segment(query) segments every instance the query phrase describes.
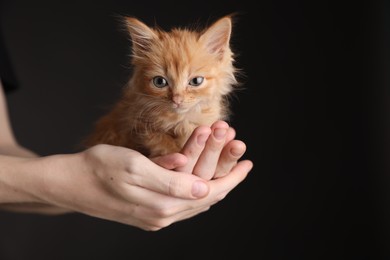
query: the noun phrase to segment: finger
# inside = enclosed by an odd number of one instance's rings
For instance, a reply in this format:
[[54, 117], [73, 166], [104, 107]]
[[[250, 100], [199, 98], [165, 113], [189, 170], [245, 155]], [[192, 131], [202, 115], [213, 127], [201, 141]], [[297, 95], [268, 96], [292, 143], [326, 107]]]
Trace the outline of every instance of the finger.
[[208, 184], [200, 178], [191, 174], [183, 174], [183, 172], [168, 170], [150, 162], [146, 157], [141, 157], [137, 160], [133, 160], [135, 161], [127, 167], [129, 167], [128, 171], [130, 172], [125, 179], [125, 184], [135, 185], [152, 191], [170, 196], [187, 199], [194, 199], [206, 196], [209, 191]]
[[170, 202], [170, 207], [168, 210], [162, 211], [166, 213], [164, 215], [158, 214], [157, 217], [161, 217], [165, 218], [164, 226], [169, 225], [171, 223], [186, 219], [204, 212], [217, 203], [226, 197], [226, 195], [240, 183], [244, 180], [253, 167], [253, 163], [249, 160], [244, 160], [235, 165], [230, 173], [230, 174], [217, 180], [212, 180], [212, 186], [209, 194], [205, 198], [197, 200], [175, 200]]
[[153, 158], [151, 160], [158, 165], [167, 169], [174, 169], [178, 167], [182, 167], [182, 166], [186, 165], [187, 161], [188, 161], [187, 157], [180, 153], [173, 153], [175, 154], [170, 154]]
[[244, 160], [237, 163], [230, 172], [229, 174], [221, 178], [210, 181], [210, 190], [209, 194], [205, 197], [198, 200], [170, 200], [169, 204], [170, 208], [170, 212], [187, 212], [193, 212], [191, 213], [199, 212], [199, 209], [208, 208], [213, 205], [224, 199], [226, 195], [245, 179], [253, 167], [252, 161], [248, 160]]
[[246, 146], [245, 143], [239, 140], [232, 140], [224, 147], [221, 153], [217, 167], [214, 177], [215, 178], [219, 178], [229, 173], [233, 167], [237, 164], [238, 160], [242, 157], [246, 150]]
[[176, 209], [169, 209], [169, 208], [164, 211], [160, 211], [150, 208], [140, 207], [135, 209], [132, 213], [132, 218], [135, 218], [139, 224], [138, 225], [147, 230], [152, 230], [156, 231], [169, 226], [173, 223], [187, 219], [204, 212], [208, 210], [210, 206], [195, 208], [182, 211], [176, 211]]
[[227, 134], [225, 143], [227, 143], [234, 139], [236, 135], [236, 131], [231, 127], [229, 127], [228, 132]]
[[176, 167], [176, 170], [179, 171], [183, 172], [192, 173], [193, 171], [194, 166], [198, 160], [199, 157], [205, 146], [207, 140], [211, 132], [210, 128], [205, 126], [201, 126], [196, 128], [183, 148], [182, 152], [187, 158], [187, 163], [183, 166]]
[[193, 173], [198, 176], [206, 180], [210, 180], [214, 175], [219, 158], [221, 152], [224, 146], [229, 129], [229, 125], [223, 121], [218, 121], [211, 126], [212, 133], [208, 139], [205, 148], [199, 157], [199, 159], [194, 168]]
[[210, 206], [204, 206], [206, 207], [201, 207], [189, 210], [184, 211], [173, 216], [171, 218], [169, 221], [172, 223], [180, 221], [191, 218], [192, 217], [198, 215], [207, 211], [210, 209]]
[[[253, 167], [252, 161], [244, 160], [237, 164], [228, 175], [211, 181], [211, 186], [210, 193], [205, 197], [198, 200], [185, 200], [169, 196], [136, 186], [132, 186], [124, 190], [122, 194], [126, 195], [133, 204], [138, 204], [141, 205], [132, 210], [132, 215], [137, 218], [141, 219], [145, 219], [145, 216], [150, 216], [150, 219], [159, 219], [165, 223], [159, 222], [159, 224], [148, 222], [146, 226], [165, 226], [175, 221], [186, 218], [201, 213], [224, 198], [229, 192], [245, 179], [248, 173]], [[185, 176], [192, 176], [190, 175], [182, 175]]]
[[171, 206], [166, 206], [157, 208], [147, 207], [138, 207], [132, 212], [132, 216], [136, 218], [143, 219], [147, 224], [155, 226], [167, 226], [174, 222], [176, 222], [198, 214], [203, 212], [209, 209], [211, 205], [206, 205], [204, 206], [200, 204], [195, 207], [196, 202], [191, 200], [182, 200], [177, 203]]
[[216, 179], [210, 181], [210, 194], [206, 197], [218, 197], [217, 193], [218, 194], [227, 194], [246, 178], [248, 174], [253, 168], [253, 162], [249, 160], [242, 160], [237, 163], [232, 169], [230, 173], [220, 178]]
[[119, 187], [118, 191], [123, 199], [128, 201], [129, 208], [127, 211], [126, 206], [112, 211], [115, 212], [130, 212], [129, 217], [140, 219], [164, 219], [176, 216], [176, 220], [180, 218], [180, 216], [189, 214], [182, 212], [199, 212], [200, 208], [209, 207], [208, 203], [215, 200], [209, 199], [203, 202], [198, 202], [201, 200], [192, 200], [179, 198], [160, 193], [137, 186], [131, 185], [124, 185]]

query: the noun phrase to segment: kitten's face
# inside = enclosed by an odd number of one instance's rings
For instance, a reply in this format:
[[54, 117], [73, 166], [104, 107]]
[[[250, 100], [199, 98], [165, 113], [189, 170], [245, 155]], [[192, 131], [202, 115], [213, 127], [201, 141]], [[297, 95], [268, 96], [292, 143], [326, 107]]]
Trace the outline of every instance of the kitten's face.
[[231, 24], [230, 18], [222, 18], [202, 33], [185, 29], [175, 29], [169, 32], [152, 29], [132, 17], [129, 21], [131, 35], [133, 42], [133, 62], [138, 91], [149, 97], [153, 103], [161, 102], [157, 105], [162, 109], [172, 110], [178, 113], [185, 113], [198, 107], [203, 102], [209, 102], [231, 92], [231, 85], [235, 82], [232, 53], [229, 47]]

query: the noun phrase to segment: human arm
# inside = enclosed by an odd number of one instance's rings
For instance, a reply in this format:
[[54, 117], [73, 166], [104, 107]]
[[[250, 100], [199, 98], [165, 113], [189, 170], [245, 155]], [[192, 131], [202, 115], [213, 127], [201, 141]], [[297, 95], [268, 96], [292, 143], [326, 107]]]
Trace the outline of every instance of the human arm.
[[[4, 173], [13, 163], [9, 164], [9, 160], [20, 158], [34, 158], [39, 156], [32, 151], [21, 146], [17, 141], [13, 133], [9, 118], [2, 84], [0, 79], [0, 209], [3, 209], [20, 212], [32, 212], [44, 214], [56, 214], [68, 212], [69, 210], [64, 209], [51, 205], [46, 204], [39, 202], [24, 201], [10, 202], [3, 201], [2, 197], [6, 197], [11, 201], [13, 196], [17, 196], [17, 191], [13, 188], [6, 185], [4, 181], [7, 177]], [[12, 178], [16, 176], [8, 176]], [[13, 174], [10, 171], [9, 174]]]
[[[246, 149], [241, 150], [242, 154], [237, 157], [222, 156], [228, 161], [223, 168], [231, 168], [226, 176], [208, 181], [191, 173], [195, 166], [206, 169], [211, 165], [218, 165], [215, 169], [221, 169], [220, 159], [208, 160], [197, 159], [203, 152], [212, 149], [214, 154], [229, 154], [229, 144], [237, 144], [238, 140], [228, 140], [234, 137], [225, 137], [224, 143], [214, 142], [211, 133], [212, 129], [202, 127], [196, 130], [187, 144], [183, 154], [174, 154], [150, 160], [134, 150], [106, 145], [99, 145], [79, 153], [37, 157], [32, 153], [16, 144], [8, 119], [0, 123], [0, 150], [3, 154], [0, 158], [0, 206], [5, 209], [27, 212], [55, 214], [69, 212], [77, 212], [138, 227], [147, 230], [157, 230], [176, 222], [201, 213], [220, 200], [245, 178], [252, 167], [252, 163], [248, 161], [237, 162]], [[0, 89], [0, 115], [6, 115], [4, 95]], [[197, 194], [192, 193], [197, 184], [207, 185]], [[206, 142], [198, 142], [200, 135]]]

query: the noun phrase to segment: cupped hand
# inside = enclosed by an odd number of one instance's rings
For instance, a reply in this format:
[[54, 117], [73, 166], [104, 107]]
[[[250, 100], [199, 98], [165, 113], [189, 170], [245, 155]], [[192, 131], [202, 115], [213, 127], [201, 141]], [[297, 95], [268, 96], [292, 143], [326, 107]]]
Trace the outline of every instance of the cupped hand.
[[239, 161], [246, 151], [246, 147], [245, 143], [239, 140], [234, 140], [236, 134], [235, 130], [224, 121], [217, 121], [210, 128], [203, 126], [197, 128], [184, 147], [182, 152], [188, 159], [188, 163], [182, 166], [177, 167], [176, 170], [192, 173], [206, 180], [214, 179], [222, 177], [228, 174], [237, 163], [246, 165], [248, 168], [253, 163], [248, 160]]
[[41, 185], [36, 186], [41, 188], [35, 193], [40, 202], [46, 203], [92, 216], [118, 222], [137, 227], [144, 230], [158, 230], [179, 221], [192, 217], [205, 211], [222, 199], [240, 183], [244, 180], [253, 166], [250, 160], [238, 161], [244, 153], [246, 148], [244, 143], [234, 139], [235, 131], [223, 121], [218, 121], [211, 128], [201, 127], [196, 129], [184, 148], [182, 154], [178, 153], [150, 159], [131, 149], [108, 145], [98, 145], [76, 154], [50, 156], [39, 159]]

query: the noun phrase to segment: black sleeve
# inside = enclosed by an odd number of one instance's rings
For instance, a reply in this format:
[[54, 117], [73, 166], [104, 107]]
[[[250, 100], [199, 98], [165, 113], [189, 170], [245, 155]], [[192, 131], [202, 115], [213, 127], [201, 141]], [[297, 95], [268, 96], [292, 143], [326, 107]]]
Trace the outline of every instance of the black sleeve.
[[5, 89], [5, 93], [13, 90], [17, 88], [18, 84], [17, 79], [15, 74], [6, 48], [5, 43], [3, 36], [3, 34], [0, 27], [0, 78]]

